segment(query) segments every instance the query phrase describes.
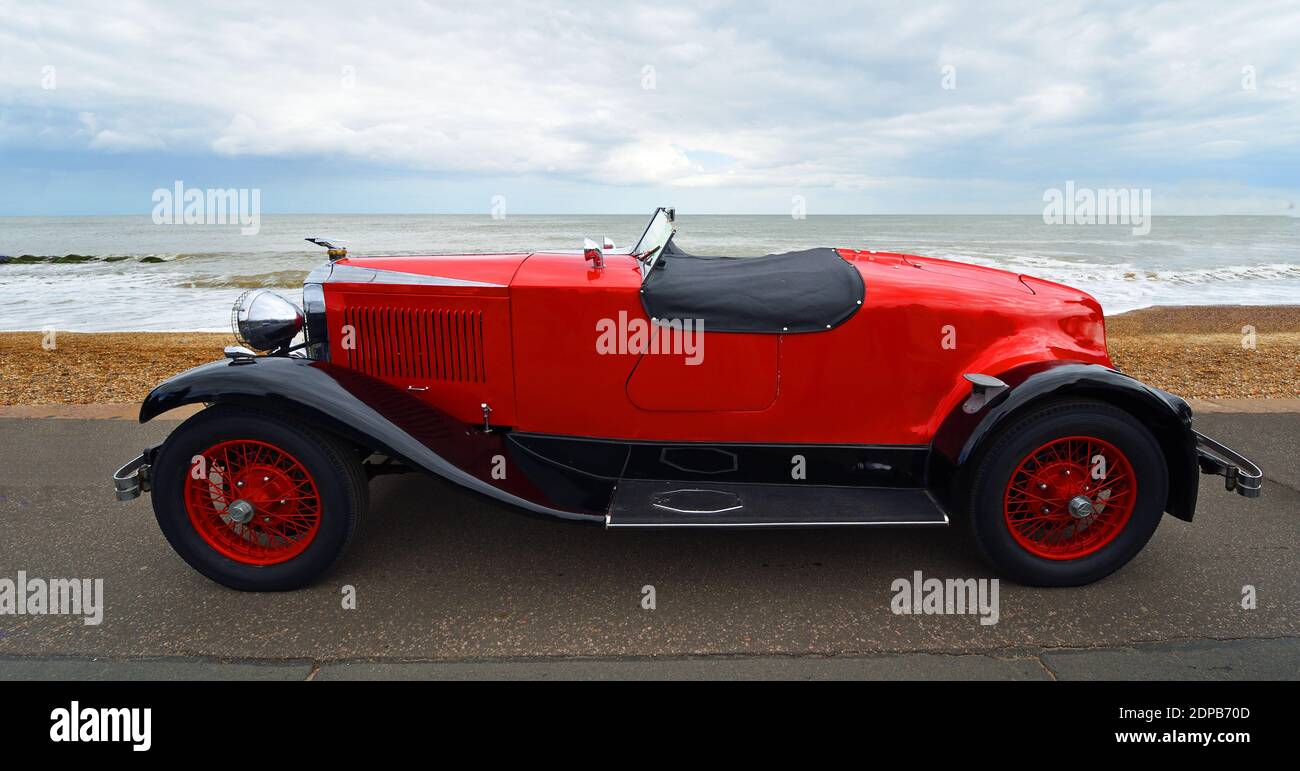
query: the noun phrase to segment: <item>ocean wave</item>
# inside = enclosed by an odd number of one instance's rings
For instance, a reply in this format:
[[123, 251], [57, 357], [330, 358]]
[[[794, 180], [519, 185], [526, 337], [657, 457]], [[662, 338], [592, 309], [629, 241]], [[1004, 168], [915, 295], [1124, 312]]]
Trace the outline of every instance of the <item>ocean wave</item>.
[[16, 256], [0, 255], [0, 265], [51, 264], [81, 264], [98, 262], [115, 263], [126, 261], [133, 261], [143, 263], [155, 263], [170, 262], [188, 255], [166, 254], [119, 254], [97, 255], [72, 254], [60, 255], [40, 255], [25, 254]]
[[0, 265], [9, 264], [34, 264], [38, 263], [71, 264], [100, 261], [100, 257], [93, 255], [70, 254], [64, 255], [37, 255], [25, 254], [16, 256], [0, 255]]
[[309, 271], [291, 270], [258, 274], [234, 276], [201, 277], [176, 283], [175, 286], [182, 288], [217, 289], [280, 288], [300, 288]]
[[1106, 264], [1076, 262], [1050, 257], [1028, 256], [998, 259], [973, 255], [943, 254], [942, 259], [964, 262], [1005, 270], [1068, 284], [1072, 281], [1113, 282], [1135, 282], [1146, 281], [1172, 284], [1195, 285], [1251, 281], [1300, 280], [1300, 263], [1269, 263], [1249, 265], [1226, 265], [1214, 267], [1181, 269], [1142, 267], [1129, 262]]
[[30, 254], [14, 255], [0, 255], [0, 265], [60, 264], [115, 263], [130, 261], [146, 264], [167, 263], [200, 258], [221, 260], [248, 256], [229, 252], [203, 252], [185, 253], [153, 253], [107, 254], [99, 255], [91, 254], [41, 255]]

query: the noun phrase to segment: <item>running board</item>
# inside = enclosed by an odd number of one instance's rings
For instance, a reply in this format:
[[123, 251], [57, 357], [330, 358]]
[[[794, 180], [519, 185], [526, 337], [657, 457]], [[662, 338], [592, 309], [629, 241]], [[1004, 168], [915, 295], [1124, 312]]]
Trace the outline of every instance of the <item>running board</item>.
[[804, 528], [854, 526], [899, 527], [948, 525], [948, 518], [924, 490], [911, 488], [835, 487], [808, 485], [669, 482], [665, 481], [619, 480], [606, 521], [608, 527], [672, 528], [683, 527], [737, 527]]

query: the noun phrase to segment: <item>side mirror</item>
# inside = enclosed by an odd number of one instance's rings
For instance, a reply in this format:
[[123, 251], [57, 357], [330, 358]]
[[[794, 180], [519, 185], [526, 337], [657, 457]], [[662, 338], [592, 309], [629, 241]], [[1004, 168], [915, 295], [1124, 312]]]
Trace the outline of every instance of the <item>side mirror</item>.
[[584, 259], [592, 262], [595, 269], [602, 269], [605, 267], [604, 258], [604, 253], [600, 246], [590, 239], [584, 239]]
[[606, 237], [603, 240], [603, 247], [604, 251], [614, 251], [616, 248], [615, 244], [610, 238]]

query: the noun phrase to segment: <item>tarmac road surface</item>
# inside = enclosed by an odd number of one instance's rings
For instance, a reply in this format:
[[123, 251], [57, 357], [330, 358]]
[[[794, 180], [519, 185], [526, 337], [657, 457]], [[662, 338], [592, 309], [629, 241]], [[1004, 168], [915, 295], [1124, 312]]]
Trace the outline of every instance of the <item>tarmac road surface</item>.
[[[175, 427], [176, 422], [0, 418], [0, 578], [103, 578], [105, 598], [102, 624], [86, 626], [80, 616], [0, 615], [0, 678], [261, 678], [407, 677], [644, 678], [751, 677], [1081, 678], [1113, 677], [1300, 679], [1300, 414], [1202, 414], [1197, 427], [1254, 459], [1266, 472], [1264, 495], [1252, 501], [1224, 491], [1220, 477], [1203, 477], [1196, 523], [1165, 519], [1148, 547], [1125, 569], [1098, 584], [1076, 589], [1037, 589], [1001, 582], [997, 623], [981, 624], [979, 615], [898, 615], [890, 610], [897, 578], [994, 578], [959, 530], [623, 531], [537, 519], [420, 474], [376, 479], [363, 531], [341, 563], [317, 586], [289, 594], [246, 594], [219, 587], [192, 570], [173, 553], [156, 526], [148, 498], [116, 503], [109, 478], [114, 469]], [[356, 609], [343, 608], [344, 586], [355, 588]], [[655, 609], [642, 608], [643, 588], [654, 586]], [[1241, 607], [1251, 586], [1257, 607]]]

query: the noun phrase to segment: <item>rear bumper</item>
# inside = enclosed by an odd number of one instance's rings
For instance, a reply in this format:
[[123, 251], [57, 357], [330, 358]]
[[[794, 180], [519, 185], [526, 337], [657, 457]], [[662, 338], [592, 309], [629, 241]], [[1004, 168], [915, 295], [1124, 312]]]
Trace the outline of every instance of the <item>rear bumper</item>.
[[122, 501], [131, 500], [150, 490], [150, 480], [149, 471], [159, 445], [155, 445], [121, 467], [113, 474], [113, 481], [117, 500]]
[[1217, 475], [1225, 478], [1225, 489], [1249, 498], [1255, 498], [1260, 495], [1262, 483], [1262, 470], [1248, 459], [1235, 451], [1200, 433], [1194, 431], [1196, 439], [1196, 450], [1201, 473]]

